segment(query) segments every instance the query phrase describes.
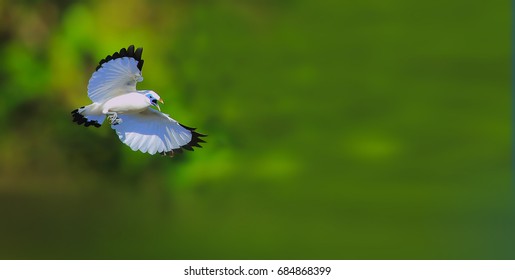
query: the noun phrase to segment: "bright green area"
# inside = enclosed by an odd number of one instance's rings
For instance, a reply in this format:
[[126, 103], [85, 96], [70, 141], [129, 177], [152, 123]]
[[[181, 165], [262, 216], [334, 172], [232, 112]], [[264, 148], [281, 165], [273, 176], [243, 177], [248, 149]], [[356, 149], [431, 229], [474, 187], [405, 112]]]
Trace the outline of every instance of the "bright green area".
[[[63, 1], [0, 1], [0, 235], [0, 258], [33, 259], [515, 259], [515, 198], [511, 181], [510, 2], [472, 3], [468, 1], [236, 1], [163, 1], [107, 0], [70, 3]], [[108, 126], [84, 128], [71, 122], [70, 111], [89, 102], [86, 93], [87, 81], [101, 58], [131, 44], [144, 47], [144, 81], [138, 88], [156, 90], [166, 102], [162, 109], [181, 122], [209, 135], [203, 149], [170, 159], [130, 151]]]

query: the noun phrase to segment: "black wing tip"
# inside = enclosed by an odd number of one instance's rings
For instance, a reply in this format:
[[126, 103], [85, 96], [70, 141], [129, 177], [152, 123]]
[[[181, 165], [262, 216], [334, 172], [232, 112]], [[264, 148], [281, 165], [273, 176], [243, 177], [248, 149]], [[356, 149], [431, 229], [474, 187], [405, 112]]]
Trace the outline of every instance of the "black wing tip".
[[126, 57], [134, 58], [138, 62], [137, 66], [140, 71], [142, 71], [143, 64], [143, 60], [141, 59], [143, 50], [143, 48], [137, 48], [135, 51], [135, 47], [134, 45], [130, 45], [127, 49], [123, 48], [120, 51], [108, 56], [104, 59], [100, 60], [99, 65], [97, 66], [95, 71], [99, 70], [102, 66], [103, 64], [115, 59]]
[[205, 143], [207, 142], [200, 137], [207, 137], [208, 135], [203, 134], [196, 132], [196, 128], [193, 128], [180, 124], [184, 128], [189, 130], [192, 134], [192, 138], [188, 144], [184, 145], [177, 149], [174, 149], [170, 151], [166, 152], [162, 152], [160, 155], [173, 157], [177, 154], [179, 154], [183, 153], [183, 150], [194, 151], [193, 147], [202, 148], [202, 146], [198, 143]]
[[79, 125], [83, 125], [86, 127], [93, 126], [98, 128], [102, 125], [96, 121], [91, 121], [78, 112], [78, 109], [76, 109], [71, 112], [73, 118], [73, 122], [75, 122]]
[[181, 124], [179, 124], [183, 127], [189, 130], [192, 134], [192, 138], [189, 143], [183, 146], [180, 147], [183, 149], [185, 149], [190, 151], [194, 151], [194, 148], [192, 147], [202, 148], [202, 146], [198, 143], [205, 143], [207, 142], [200, 137], [207, 137], [207, 135], [196, 132], [196, 128], [192, 128]]
[[143, 48], [140, 47], [139, 49], [138, 47], [134, 53], [134, 58], [139, 61], [140, 61], [142, 56]]
[[197, 128], [188, 127], [188, 126], [182, 124], [178, 124], [180, 125], [184, 128], [190, 130], [194, 136], [201, 137], [206, 137], [209, 135], [202, 134], [195, 131]]

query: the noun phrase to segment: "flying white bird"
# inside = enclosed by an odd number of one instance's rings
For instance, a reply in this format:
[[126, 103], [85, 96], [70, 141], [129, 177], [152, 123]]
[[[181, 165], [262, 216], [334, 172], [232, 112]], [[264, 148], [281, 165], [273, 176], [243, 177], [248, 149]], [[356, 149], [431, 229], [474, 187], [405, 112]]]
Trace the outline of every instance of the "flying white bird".
[[[93, 103], [72, 111], [73, 121], [80, 125], [100, 127], [106, 117], [122, 142], [129, 146], [132, 150], [152, 154], [158, 154], [173, 156], [178, 153], [182, 153], [182, 149], [193, 151], [193, 147], [201, 147], [199, 143], [206, 142], [200, 138], [206, 136], [195, 131], [195, 129], [183, 125], [161, 112], [157, 102], [164, 103], [158, 94], [150, 90], [136, 90], [136, 84], [143, 80], [141, 72], [144, 61], [141, 57], [143, 48], [135, 49], [132, 44], [126, 49], [124, 48], [100, 61], [88, 84], [88, 96]], [[151, 108], [155, 106], [158, 110]]]

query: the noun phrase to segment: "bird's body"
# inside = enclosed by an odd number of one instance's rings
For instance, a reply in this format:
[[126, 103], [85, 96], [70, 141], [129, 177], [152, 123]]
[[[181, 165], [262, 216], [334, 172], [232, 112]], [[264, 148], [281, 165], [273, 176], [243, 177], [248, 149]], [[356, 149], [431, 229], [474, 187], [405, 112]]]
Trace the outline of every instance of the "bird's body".
[[101, 105], [102, 110], [101, 114], [107, 114], [110, 112], [121, 114], [130, 114], [139, 113], [147, 109], [152, 105], [147, 97], [140, 91], [136, 92], [133, 92], [117, 96], [110, 99]]
[[[123, 49], [101, 61], [91, 78], [88, 85], [88, 96], [94, 103], [72, 111], [73, 120], [80, 125], [100, 127], [107, 116], [112, 127], [117, 133], [121, 141], [133, 149], [152, 154], [158, 153], [172, 156], [176, 153], [182, 152], [182, 149], [193, 150], [192, 146], [201, 147], [199, 143], [204, 142], [200, 137], [206, 136], [195, 131], [195, 129], [180, 124], [165, 114], [160, 112], [159, 102], [164, 103], [158, 94], [150, 90], [136, 90], [136, 83], [143, 80], [140, 72], [144, 62], [141, 58], [142, 48], [135, 50], [133, 45], [127, 49]], [[156, 107], [159, 111], [153, 109], [152, 106]]]

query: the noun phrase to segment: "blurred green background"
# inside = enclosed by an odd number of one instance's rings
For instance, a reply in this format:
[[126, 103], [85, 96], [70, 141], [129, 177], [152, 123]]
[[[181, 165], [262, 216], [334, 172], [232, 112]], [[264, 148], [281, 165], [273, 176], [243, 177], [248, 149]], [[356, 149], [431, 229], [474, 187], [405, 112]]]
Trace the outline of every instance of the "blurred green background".
[[[0, 1], [0, 259], [515, 259], [515, 198], [511, 181], [512, 142], [510, 67], [510, 1], [483, 3], [464, 1], [278, 1], [150, 1], [128, 0], [83, 1]], [[166, 102], [162, 109], [181, 122], [209, 135], [203, 148], [172, 159], [133, 152], [120, 142], [108, 125], [97, 129], [78, 126], [71, 121], [70, 111], [89, 102], [86, 92], [87, 82], [100, 59], [131, 44], [144, 47], [144, 80], [137, 88], [156, 90]]]

